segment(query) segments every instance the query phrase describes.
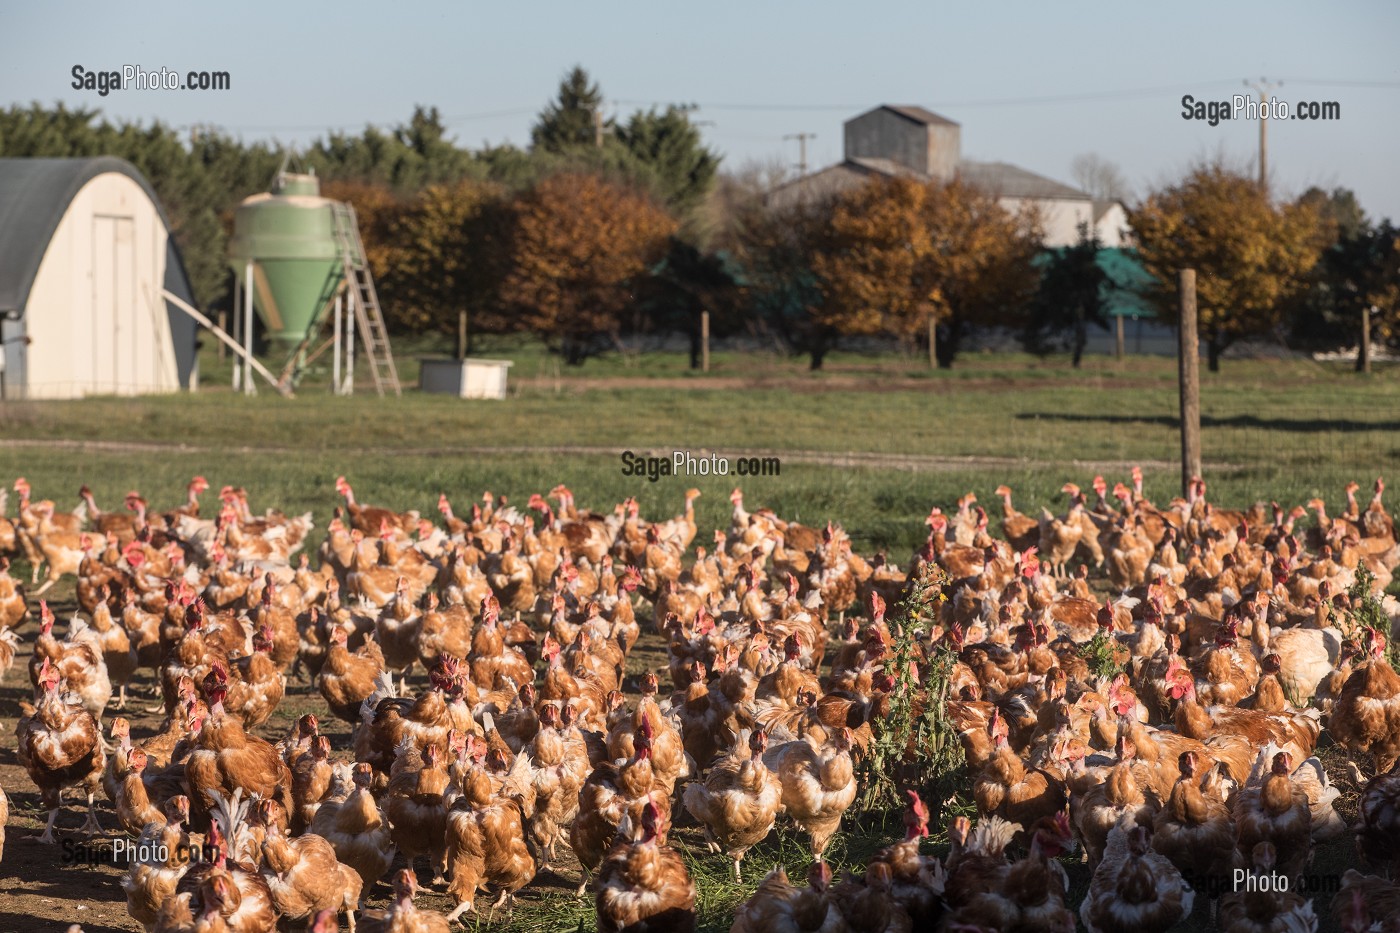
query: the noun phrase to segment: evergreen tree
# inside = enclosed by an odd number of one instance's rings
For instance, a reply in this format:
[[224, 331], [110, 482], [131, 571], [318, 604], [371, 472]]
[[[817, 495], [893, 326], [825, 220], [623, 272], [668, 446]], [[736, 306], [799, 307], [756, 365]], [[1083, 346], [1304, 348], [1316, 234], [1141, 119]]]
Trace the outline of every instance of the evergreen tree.
[[651, 168], [660, 189], [658, 193], [673, 210], [681, 214], [688, 213], [702, 201], [713, 185], [721, 157], [704, 146], [699, 132], [689, 119], [689, 109], [672, 105], [660, 113], [654, 109], [635, 112], [625, 125], [618, 128], [616, 136], [637, 161]]
[[1090, 323], [1106, 330], [1108, 323], [1104, 315], [1102, 289], [1109, 279], [1097, 260], [1101, 245], [1095, 233], [1091, 233], [1086, 224], [1080, 224], [1078, 242], [1045, 255], [1042, 264], [1040, 285], [1030, 307], [1022, 342], [1029, 352], [1044, 355], [1063, 347], [1071, 350], [1073, 367], [1079, 367], [1087, 340], [1087, 328]]
[[[603, 98], [600, 88], [581, 66], [575, 66], [560, 84], [558, 97], [541, 112], [532, 131], [532, 145], [537, 150], [559, 153], [582, 147], [595, 146]], [[606, 132], [613, 127], [609, 120], [603, 127]]]

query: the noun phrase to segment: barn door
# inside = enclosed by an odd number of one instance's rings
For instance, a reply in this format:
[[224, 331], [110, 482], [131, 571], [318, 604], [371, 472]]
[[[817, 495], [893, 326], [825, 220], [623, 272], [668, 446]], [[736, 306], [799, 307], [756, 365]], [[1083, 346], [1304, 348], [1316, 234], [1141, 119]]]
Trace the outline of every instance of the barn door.
[[95, 215], [93, 219], [93, 295], [91, 341], [93, 357], [90, 383], [92, 392], [106, 394], [131, 392], [136, 376], [139, 353], [139, 335], [136, 321], [134, 220], [130, 217]]

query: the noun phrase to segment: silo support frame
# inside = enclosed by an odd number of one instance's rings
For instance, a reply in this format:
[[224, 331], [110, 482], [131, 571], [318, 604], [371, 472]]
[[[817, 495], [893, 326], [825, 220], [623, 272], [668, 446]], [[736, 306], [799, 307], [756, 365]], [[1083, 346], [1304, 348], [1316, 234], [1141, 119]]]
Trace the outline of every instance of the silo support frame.
[[193, 318], [226, 345], [256, 371], [276, 390], [285, 397], [295, 397], [290, 387], [281, 384], [269, 370], [247, 352], [241, 344], [196, 309], [168, 290], [162, 289], [162, 295], [169, 302]]

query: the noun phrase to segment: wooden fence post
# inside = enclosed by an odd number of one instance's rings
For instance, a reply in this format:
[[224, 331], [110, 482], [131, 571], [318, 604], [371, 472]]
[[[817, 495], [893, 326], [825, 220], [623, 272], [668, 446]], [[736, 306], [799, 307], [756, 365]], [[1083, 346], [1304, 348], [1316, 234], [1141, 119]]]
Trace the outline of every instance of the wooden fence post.
[[710, 368], [710, 314], [708, 310], [702, 310], [701, 321], [702, 363], [702, 372], [709, 372]]
[[1357, 371], [1366, 374], [1371, 373], [1370, 330], [1370, 308], [1363, 308], [1361, 312], [1361, 327], [1360, 342], [1358, 352]]
[[1179, 274], [1179, 378], [1183, 495], [1188, 495], [1192, 479], [1201, 475], [1199, 372], [1199, 346], [1197, 324], [1196, 274], [1194, 269], [1182, 269]]

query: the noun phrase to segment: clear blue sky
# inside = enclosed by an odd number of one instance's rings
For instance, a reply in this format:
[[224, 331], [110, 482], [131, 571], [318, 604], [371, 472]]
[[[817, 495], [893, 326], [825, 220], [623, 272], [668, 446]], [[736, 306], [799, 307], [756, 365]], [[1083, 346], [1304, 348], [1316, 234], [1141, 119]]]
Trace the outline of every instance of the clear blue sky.
[[[437, 105], [461, 144], [527, 142], [529, 126], [569, 66], [580, 62], [594, 75], [619, 115], [648, 102], [697, 102], [706, 137], [732, 167], [754, 158], [797, 158], [796, 143], [781, 140], [786, 133], [815, 132], [808, 159], [816, 167], [840, 159], [841, 120], [882, 102], [923, 104], [961, 123], [964, 157], [1009, 162], [1067, 182], [1074, 155], [1091, 151], [1118, 164], [1138, 190], [1177, 176], [1194, 158], [1221, 153], [1244, 164], [1256, 157], [1257, 124], [1237, 122], [1211, 127], [1181, 119], [1180, 97], [1229, 98], [1247, 77], [1283, 78], [1282, 100], [1338, 100], [1341, 121], [1274, 123], [1270, 135], [1270, 164], [1279, 192], [1296, 194], [1311, 184], [1352, 187], [1371, 216], [1400, 217], [1400, 4], [1379, 0], [1336, 5], [1312, 3], [939, 3], [735, 2], [487, 3], [127, 3], [7, 3], [0, 10], [0, 105], [38, 101], [98, 106], [111, 117], [216, 125], [240, 136], [304, 142], [326, 131], [405, 121], [415, 103]], [[121, 92], [104, 98], [69, 87], [73, 64], [97, 70], [133, 65], [230, 71], [233, 89], [223, 92]]]

